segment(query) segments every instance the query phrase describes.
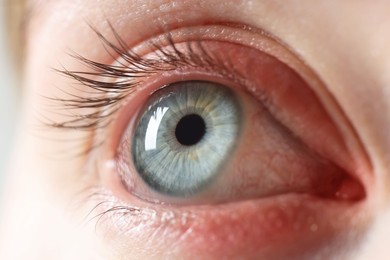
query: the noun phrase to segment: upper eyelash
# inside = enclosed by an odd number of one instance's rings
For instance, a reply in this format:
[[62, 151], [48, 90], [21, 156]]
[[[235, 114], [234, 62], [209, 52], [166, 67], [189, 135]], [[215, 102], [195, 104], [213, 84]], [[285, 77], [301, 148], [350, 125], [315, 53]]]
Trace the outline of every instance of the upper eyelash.
[[[48, 97], [48, 99], [59, 104], [61, 109], [71, 110], [87, 108], [99, 108], [99, 111], [95, 111], [84, 114], [72, 113], [69, 120], [60, 122], [49, 122], [49, 126], [62, 129], [93, 130], [108, 125], [111, 121], [112, 117], [120, 107], [120, 101], [124, 99], [147, 78], [154, 74], [164, 71], [170, 71], [184, 66], [216, 69], [225, 76], [231, 77], [233, 68], [225, 59], [224, 62], [218, 62], [219, 58], [214, 55], [209, 54], [200, 41], [187, 42], [185, 52], [178, 49], [175, 42], [170, 33], [165, 34], [164, 40], [149, 42], [151, 48], [156, 50], [155, 53], [158, 58], [145, 58], [132, 51], [110, 23], [111, 30], [114, 36], [116, 43], [111, 41], [96, 29], [91, 27], [101, 41], [108, 54], [116, 61], [120, 58], [128, 64], [119, 62], [115, 65], [96, 62], [76, 53], [69, 54], [74, 58], [78, 60], [87, 67], [90, 71], [73, 71], [65, 68], [61, 69], [55, 69], [58, 73], [72, 79], [91, 90], [88, 93], [88, 97], [79, 96], [63, 91], [69, 98], [52, 98]], [[194, 52], [194, 43], [200, 52]]]

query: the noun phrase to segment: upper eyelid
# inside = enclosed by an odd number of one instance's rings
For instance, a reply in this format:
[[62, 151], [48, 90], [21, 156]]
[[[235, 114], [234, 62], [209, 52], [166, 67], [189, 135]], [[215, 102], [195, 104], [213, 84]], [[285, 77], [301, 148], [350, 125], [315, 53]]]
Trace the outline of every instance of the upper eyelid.
[[[202, 50], [202, 54], [207, 57], [206, 61], [198, 56], [187, 57], [177, 49], [175, 43], [190, 42], [187, 46], [187, 50], [191, 49], [193, 42], [198, 43], [203, 40], [224, 40], [241, 45], [242, 38], [237, 38], [236, 32], [241, 30], [241, 34], [257, 35], [261, 39], [252, 47], [273, 56], [290, 67], [301, 75], [306, 82], [309, 76], [309, 85], [317, 87], [322, 85], [314, 75], [314, 85], [310, 80], [310, 69], [288, 48], [266, 32], [239, 25], [233, 25], [229, 28], [226, 24], [222, 26], [217, 25], [213, 27], [207, 26], [204, 30], [202, 26], [193, 29], [183, 28], [188, 36], [186, 42], [174, 30], [154, 38], [146, 40], [143, 45], [130, 48], [115, 30], [111, 27], [114, 37], [114, 41], [107, 38], [96, 29], [93, 30], [106, 46], [107, 55], [111, 57], [111, 63], [101, 63], [74, 53], [73, 57], [85, 65], [85, 70], [72, 71], [65, 69], [57, 71], [79, 83], [85, 88], [95, 91], [91, 96], [77, 96], [71, 95], [61, 99], [51, 98], [60, 108], [75, 109], [94, 108], [93, 112], [86, 114], [72, 113], [68, 121], [57, 122], [49, 124], [49, 126], [64, 129], [93, 130], [107, 126], [113, 120], [116, 113], [121, 107], [122, 101], [135, 89], [142, 83], [142, 79], [160, 71], [162, 64], [170, 63], [169, 70], [173, 70], [178, 63], [186, 63], [191, 66], [212, 66], [216, 64], [219, 70], [225, 69], [229, 72], [234, 72], [234, 66], [230, 66], [223, 62], [216, 62], [207, 54], [207, 50]], [[229, 32], [212, 38], [203, 33], [214, 29], [214, 33], [223, 30]], [[145, 58], [148, 53], [159, 53], [156, 59]], [[231, 39], [229, 33], [234, 34], [236, 39]], [[221, 61], [230, 61], [225, 57], [221, 57]], [[223, 77], [229, 76], [227, 72]], [[235, 79], [227, 77], [230, 81]], [[228, 67], [220, 68], [224, 65]]]
[[[76, 130], [89, 132], [92, 137], [85, 141], [86, 148], [78, 154], [83, 155], [87, 155], [95, 148], [104, 144], [105, 140], [95, 140], [96, 132], [100, 129], [104, 130], [116, 117], [117, 112], [125, 105], [124, 99], [131, 96], [132, 91], [138, 87], [142, 82], [142, 78], [147, 78], [153, 74], [158, 73], [161, 68], [166, 62], [171, 63], [170, 71], [174, 69], [175, 65], [189, 65], [193, 67], [207, 67], [218, 66], [221, 72], [222, 63], [214, 61], [212, 57], [209, 57], [206, 50], [202, 49], [202, 57], [196, 55], [188, 56], [175, 48], [175, 42], [167, 32], [162, 40], [160, 36], [159, 41], [147, 41], [151, 52], [155, 52], [161, 49], [160, 56], [164, 59], [149, 59], [142, 57], [126, 45], [117, 33], [116, 38], [121, 44], [117, 45], [95, 30], [99, 38], [108, 45], [107, 50], [112, 59], [118, 61], [117, 56], [132, 63], [133, 67], [129, 67], [124, 64], [118, 63], [102, 63], [96, 62], [92, 59], [88, 59], [76, 53], [71, 53], [72, 56], [86, 66], [84, 70], [72, 71], [65, 68], [61, 69], [54, 69], [59, 73], [74, 80], [73, 83], [82, 83], [78, 88], [76, 85], [76, 90], [82, 92], [77, 94], [70, 92], [63, 91], [66, 95], [60, 98], [54, 97], [48, 97], [49, 101], [61, 110], [69, 112], [67, 116], [70, 119], [59, 121], [49, 121], [45, 120], [44, 124], [50, 128]], [[194, 41], [197, 47], [201, 46], [195, 37]], [[191, 49], [192, 43], [187, 45], [187, 49]], [[162, 49], [168, 47], [168, 53]], [[85, 113], [85, 109], [92, 112]], [[110, 53], [110, 46], [111, 49], [115, 53]]]
[[[105, 131], [108, 125], [115, 120], [117, 113], [125, 104], [124, 99], [131, 96], [132, 91], [140, 85], [142, 80], [162, 70], [161, 64], [171, 63], [170, 71], [174, 69], [176, 65], [189, 65], [193, 67], [205, 67], [218, 66], [221, 72], [221, 62], [216, 62], [207, 54], [206, 50], [202, 49], [202, 57], [195, 55], [188, 56], [175, 48], [175, 42], [168, 31], [163, 38], [153, 39], [145, 41], [152, 53], [159, 53], [161, 59], [152, 59], [146, 58], [127, 45], [112, 26], [116, 42], [107, 38], [96, 29], [94, 30], [99, 39], [105, 44], [107, 53], [111, 58], [111, 62], [104, 63], [95, 61], [84, 57], [80, 54], [71, 51], [70, 56], [81, 63], [85, 69], [71, 70], [65, 67], [61, 69], [53, 68], [55, 72], [71, 79], [67, 87], [61, 88], [62, 95], [58, 97], [44, 96], [49, 102], [50, 107], [47, 111], [52, 111], [54, 106], [66, 116], [60, 120], [45, 116], [41, 121], [44, 125], [52, 129], [79, 131], [87, 132], [90, 137], [80, 140], [84, 147], [76, 156], [86, 156], [97, 147], [103, 145], [106, 141], [95, 139], [98, 131]], [[194, 37], [192, 41], [199, 47], [198, 37]], [[192, 43], [187, 45], [187, 51], [191, 49]], [[123, 59], [127, 65], [117, 61]], [[164, 50], [168, 46], [169, 52]]]
[[[100, 108], [105, 107], [107, 112], [103, 115], [98, 112], [88, 114], [84, 114], [78, 118], [74, 116], [68, 121], [50, 123], [49, 126], [57, 128], [86, 129], [86, 130], [97, 127], [99, 122], [115, 113], [117, 109], [114, 105], [126, 97], [130, 91], [136, 89], [140, 82], [139, 80], [164, 69], [161, 65], [166, 64], [170, 66], [167, 70], [171, 70], [179, 65], [202, 66], [212, 67], [217, 63], [213, 59], [202, 46], [200, 42], [195, 41], [186, 45], [188, 54], [178, 50], [175, 46], [176, 43], [169, 32], [164, 34], [163, 39], [145, 41], [151, 50], [158, 54], [158, 59], [151, 59], [145, 58], [129, 47], [110, 24], [115, 41], [110, 40], [92, 26], [90, 27], [105, 46], [107, 53], [116, 63], [109, 64], [96, 62], [81, 55], [73, 52], [70, 56], [84, 64], [85, 70], [72, 71], [66, 68], [60, 69], [54, 69], [59, 73], [79, 83], [85, 87], [96, 92], [86, 97], [74, 95], [66, 92], [69, 97], [61, 98], [48, 98], [55, 102], [61, 107], [68, 109]], [[194, 42], [201, 51], [201, 55], [196, 55], [192, 50], [192, 44]], [[222, 68], [227, 71], [232, 69], [231, 65], [230, 68]], [[219, 69], [225, 65], [218, 64]], [[168, 52], [164, 47], [169, 46]]]

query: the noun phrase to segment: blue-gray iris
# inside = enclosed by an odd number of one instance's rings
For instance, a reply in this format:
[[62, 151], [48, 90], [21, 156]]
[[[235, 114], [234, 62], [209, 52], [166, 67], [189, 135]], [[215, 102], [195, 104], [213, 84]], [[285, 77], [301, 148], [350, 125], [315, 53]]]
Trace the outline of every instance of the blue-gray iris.
[[141, 178], [151, 187], [157, 191], [167, 195], [187, 197], [195, 195], [206, 187], [220, 172], [222, 168], [228, 161], [237, 140], [241, 125], [241, 106], [235, 93], [228, 87], [215, 83], [203, 81], [186, 81], [171, 84], [155, 92], [148, 101], [136, 127], [132, 147], [133, 162]]

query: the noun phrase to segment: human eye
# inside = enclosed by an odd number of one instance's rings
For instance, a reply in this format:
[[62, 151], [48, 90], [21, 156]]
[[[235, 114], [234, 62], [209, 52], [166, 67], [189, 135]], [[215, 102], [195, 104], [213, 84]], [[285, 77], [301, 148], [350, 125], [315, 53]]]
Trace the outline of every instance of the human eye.
[[56, 100], [72, 111], [72, 118], [52, 125], [64, 129], [93, 130], [87, 157], [90, 171], [97, 176], [99, 205], [93, 208], [103, 220], [103, 228], [118, 240], [137, 236], [136, 247], [147, 241], [149, 245], [170, 245], [169, 254], [189, 257], [199, 251], [203, 257], [239, 257], [244, 254], [253, 257], [280, 257], [288, 255], [316, 254], [328, 244], [346, 240], [351, 233], [348, 219], [359, 210], [360, 203], [366, 196], [362, 181], [362, 174], [356, 162], [357, 154], [352, 149], [358, 145], [347, 138], [354, 135], [340, 109], [315, 74], [290, 50], [278, 40], [259, 30], [245, 26], [226, 24], [214, 24], [166, 30], [132, 47], [112, 28], [113, 41], [95, 30], [107, 51], [107, 62], [99, 62], [74, 54], [85, 66], [85, 71], [74, 71], [68, 68], [59, 72], [82, 84], [88, 97], [69, 96]]

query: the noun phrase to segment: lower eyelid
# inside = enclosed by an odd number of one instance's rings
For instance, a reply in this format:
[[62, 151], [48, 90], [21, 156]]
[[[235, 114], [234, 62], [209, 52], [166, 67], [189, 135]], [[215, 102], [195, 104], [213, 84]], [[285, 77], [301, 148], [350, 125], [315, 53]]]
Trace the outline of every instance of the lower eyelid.
[[[99, 216], [98, 230], [104, 231], [104, 236], [109, 238], [106, 243], [114, 245], [120, 245], [120, 252], [131, 254], [131, 248], [141, 246], [147, 250], [171, 257], [211, 257], [215, 259], [228, 256], [233, 257], [250, 256], [268, 259], [277, 255], [281, 258], [289, 256], [289, 259], [301, 258], [303, 251], [309, 258], [322, 253], [318, 250], [325, 247], [327, 258], [332, 258], [332, 254], [337, 253], [337, 245], [350, 246], [356, 246], [361, 242], [358, 238], [365, 230], [366, 216], [362, 212], [362, 204], [353, 205], [349, 203], [342, 204], [332, 201], [320, 201], [308, 195], [291, 195], [258, 200], [219, 205], [175, 208], [165, 205], [146, 207], [135, 200], [129, 205], [123, 202], [116, 202], [110, 209], [103, 206], [96, 207], [95, 212], [106, 212]], [[133, 245], [130, 249], [127, 244]]]

